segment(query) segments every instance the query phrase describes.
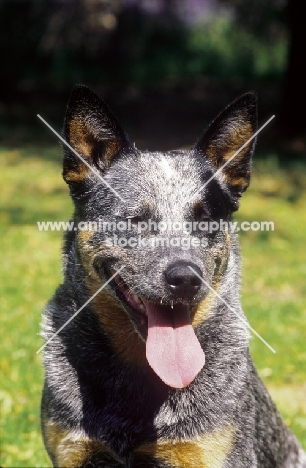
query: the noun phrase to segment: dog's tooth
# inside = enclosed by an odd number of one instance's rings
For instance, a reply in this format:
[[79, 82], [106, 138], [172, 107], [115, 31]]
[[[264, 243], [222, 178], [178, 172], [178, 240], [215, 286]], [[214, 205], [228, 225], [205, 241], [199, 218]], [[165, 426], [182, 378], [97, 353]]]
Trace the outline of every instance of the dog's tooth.
[[171, 303], [171, 309], [173, 309], [173, 300]]
[[144, 305], [140, 303], [139, 307], [141, 311], [142, 310], [145, 311], [145, 309]]
[[161, 298], [160, 303], [162, 306], [162, 300]]

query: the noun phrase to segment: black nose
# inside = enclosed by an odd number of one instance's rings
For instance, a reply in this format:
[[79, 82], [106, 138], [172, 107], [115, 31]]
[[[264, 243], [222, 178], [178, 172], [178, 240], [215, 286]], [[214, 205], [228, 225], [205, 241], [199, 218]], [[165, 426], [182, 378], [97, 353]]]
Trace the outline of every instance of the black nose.
[[197, 274], [202, 278], [202, 273], [199, 267], [191, 263], [181, 261], [169, 266], [165, 272], [166, 281], [171, 291], [173, 296], [177, 298], [184, 299], [192, 299], [196, 294], [200, 288], [202, 283], [201, 279], [197, 275]]

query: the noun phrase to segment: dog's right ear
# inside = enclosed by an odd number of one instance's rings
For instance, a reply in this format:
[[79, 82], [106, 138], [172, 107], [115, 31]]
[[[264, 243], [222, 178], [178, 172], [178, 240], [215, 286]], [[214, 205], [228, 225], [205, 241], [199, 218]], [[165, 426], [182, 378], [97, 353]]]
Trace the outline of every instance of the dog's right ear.
[[238, 199], [248, 186], [250, 181], [251, 165], [251, 160], [256, 141], [255, 136], [257, 129], [257, 98], [255, 92], [247, 92], [224, 109], [209, 126], [195, 147], [196, 151], [205, 156], [215, 170], [222, 173], [218, 175], [226, 185], [234, 197]]
[[[95, 169], [103, 171], [108, 167], [115, 156], [125, 148], [131, 147], [129, 140], [119, 124], [116, 118], [105, 103], [92, 91], [84, 85], [77, 85], [74, 89], [72, 93], [68, 104], [64, 126], [64, 138], [75, 151], [91, 166]], [[65, 154], [63, 168], [63, 174], [64, 180], [68, 183], [78, 183], [82, 182], [90, 171], [90, 168], [76, 155], [70, 150], [65, 149]]]

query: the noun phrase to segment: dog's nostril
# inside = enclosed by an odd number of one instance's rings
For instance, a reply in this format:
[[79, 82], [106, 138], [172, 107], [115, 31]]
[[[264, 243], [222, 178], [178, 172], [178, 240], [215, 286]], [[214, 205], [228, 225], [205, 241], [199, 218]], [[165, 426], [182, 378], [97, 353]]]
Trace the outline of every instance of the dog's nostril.
[[171, 278], [170, 276], [168, 283], [170, 284], [168, 285], [175, 286], [179, 286], [185, 281], [180, 277], [173, 277]]
[[190, 283], [191, 281], [192, 286], [200, 286], [201, 284], [201, 279], [196, 276], [195, 276], [191, 278]]
[[195, 296], [200, 288], [202, 282], [201, 281], [202, 273], [200, 269], [195, 265], [191, 263], [187, 262], [177, 262], [169, 267], [165, 272], [165, 278], [172, 295], [182, 299], [189, 299]]

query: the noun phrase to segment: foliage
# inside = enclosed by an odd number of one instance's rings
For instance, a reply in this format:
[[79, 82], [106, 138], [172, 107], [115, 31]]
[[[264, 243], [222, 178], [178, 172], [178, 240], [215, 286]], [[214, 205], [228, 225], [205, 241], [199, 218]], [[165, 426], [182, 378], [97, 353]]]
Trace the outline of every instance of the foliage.
[[81, 0], [74, 0], [70, 2], [34, 2], [30, 0], [20, 2], [4, 0], [0, 5], [0, 41], [8, 45], [3, 49], [3, 60], [5, 64], [0, 80], [4, 89], [14, 86], [19, 90], [30, 91], [34, 89], [59, 90], [69, 87], [76, 82], [107, 83], [142, 83], [173, 79], [179, 81], [202, 75], [231, 79], [268, 78], [282, 76], [286, 66], [287, 37], [284, 29], [276, 34], [263, 35], [245, 28], [242, 21], [235, 22], [231, 15], [223, 14], [204, 19], [191, 25], [182, 23], [173, 15], [164, 13], [157, 15], [147, 14], [139, 8], [119, 7], [120, 2], [115, 2], [112, 10], [108, 11], [107, 2], [85, 2]]

